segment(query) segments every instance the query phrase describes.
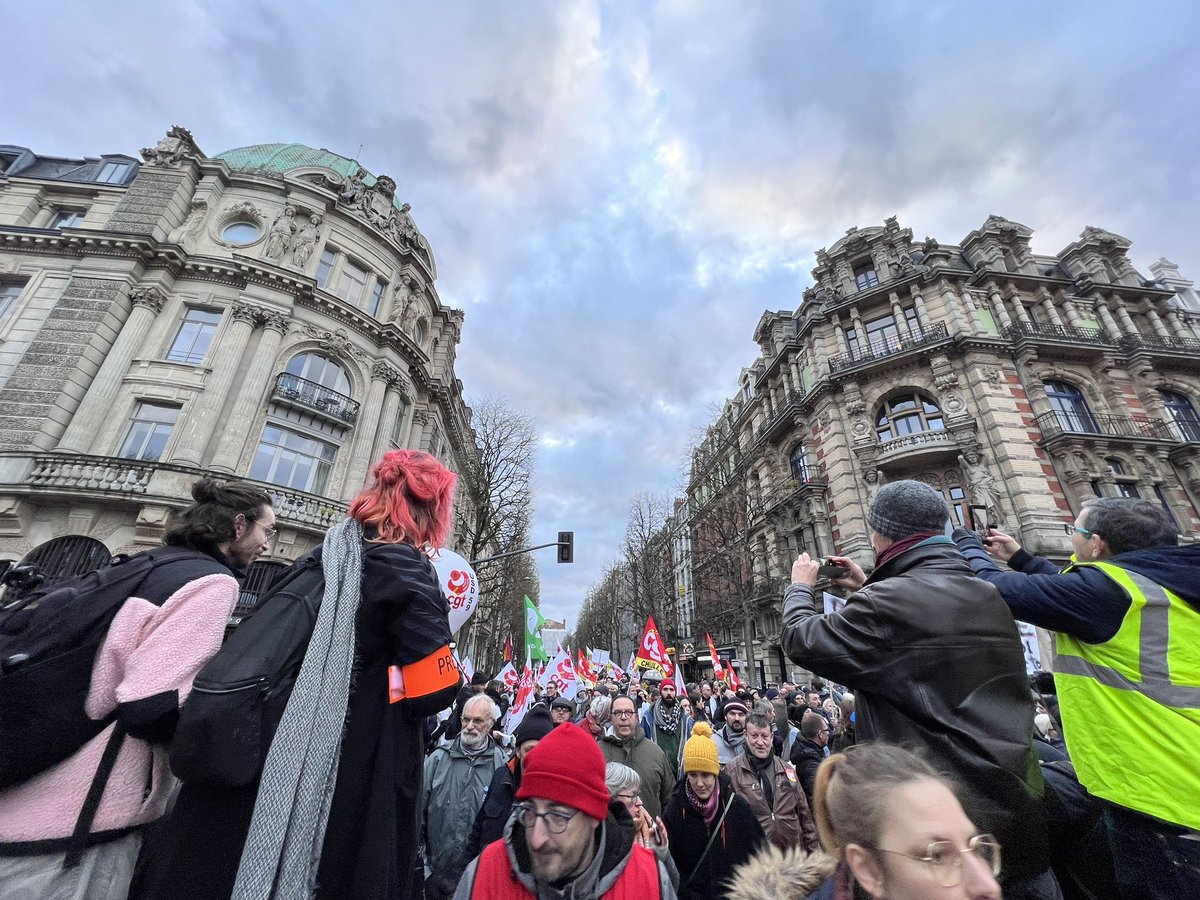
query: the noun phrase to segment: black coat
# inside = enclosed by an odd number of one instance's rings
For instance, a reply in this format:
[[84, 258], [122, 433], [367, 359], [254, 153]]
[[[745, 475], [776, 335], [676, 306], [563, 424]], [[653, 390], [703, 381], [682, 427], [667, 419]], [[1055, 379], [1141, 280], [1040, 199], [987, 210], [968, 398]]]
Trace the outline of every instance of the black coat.
[[949, 538], [931, 538], [880, 565], [838, 614], [825, 615], [820, 598], [806, 585], [791, 585], [785, 593], [782, 645], [787, 655], [816, 673], [854, 688], [857, 736], [863, 742], [880, 740], [909, 746], [958, 783], [965, 812], [979, 829], [996, 835], [1005, 850], [1004, 879], [1028, 877], [1048, 869], [1049, 856], [1042, 804], [1043, 781], [1031, 743], [1033, 711], [1023, 651], [1012, 615], [995, 587], [976, 577]]
[[766, 836], [756, 816], [747, 803], [734, 792], [728, 776], [722, 773], [718, 777], [719, 803], [722, 810], [729, 808], [722, 823], [720, 811], [713, 823], [713, 829], [721, 821], [720, 830], [705, 853], [712, 831], [703, 818], [689, 803], [685, 794], [686, 776], [680, 779], [663, 815], [669, 838], [669, 849], [679, 871], [680, 881], [678, 892], [679, 900], [705, 900], [725, 896], [725, 883], [736, 867], [744, 863], [766, 844]]
[[[362, 600], [357, 614], [355, 670], [337, 775], [318, 873], [318, 900], [408, 900], [419, 835], [417, 808], [424, 761], [422, 726], [423, 718], [451, 704], [458, 685], [416, 700], [389, 703], [388, 666], [413, 664], [447, 645], [450, 639], [448, 607], [429, 559], [409, 544], [368, 545], [364, 556]], [[169, 900], [219, 900], [230, 897], [257, 794], [257, 784], [231, 790], [184, 784], [172, 813], [148, 838], [143, 851], [144, 870], [129, 897]]]
[[794, 743], [792, 747], [790, 761], [796, 769], [799, 778], [811, 807], [813, 803], [813, 794], [816, 772], [825, 757], [823, 749], [801, 735]]
[[503, 837], [504, 828], [511, 813], [519, 780], [516, 774], [516, 758], [495, 770], [483, 803], [477, 814], [467, 843], [465, 861], [470, 861], [477, 857], [486, 846]]

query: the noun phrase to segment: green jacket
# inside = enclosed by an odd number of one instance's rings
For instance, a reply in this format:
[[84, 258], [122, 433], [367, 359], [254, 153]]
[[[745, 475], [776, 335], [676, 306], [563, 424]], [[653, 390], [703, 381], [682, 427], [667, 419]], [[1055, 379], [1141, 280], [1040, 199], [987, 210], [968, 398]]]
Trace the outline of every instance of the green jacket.
[[631, 737], [623, 740], [613, 735], [604, 735], [598, 744], [607, 762], [617, 762], [628, 766], [638, 773], [641, 780], [640, 795], [647, 811], [653, 817], [660, 816], [673, 791], [676, 781], [670, 764], [661, 748], [646, 737], [640, 726]]

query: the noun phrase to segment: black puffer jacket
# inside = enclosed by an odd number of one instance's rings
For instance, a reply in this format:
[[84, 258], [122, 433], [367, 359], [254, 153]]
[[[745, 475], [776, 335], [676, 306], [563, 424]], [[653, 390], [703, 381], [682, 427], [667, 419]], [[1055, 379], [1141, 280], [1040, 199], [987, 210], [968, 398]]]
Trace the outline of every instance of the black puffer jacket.
[[825, 616], [821, 601], [807, 585], [790, 585], [784, 595], [782, 647], [790, 659], [822, 676], [854, 688], [858, 742], [877, 740], [908, 745], [958, 782], [965, 811], [979, 829], [995, 834], [1005, 849], [1004, 879], [1026, 877], [1045, 871], [1049, 858], [1042, 803], [1043, 781], [1031, 743], [1033, 712], [1021, 644], [1012, 615], [994, 587], [976, 578], [952, 542], [941, 536], [926, 540], [879, 567], [839, 613]]
[[518, 762], [515, 758], [495, 770], [483, 803], [476, 815], [466, 847], [466, 862], [475, 859], [487, 845], [502, 838], [505, 826], [513, 808], [516, 789], [520, 786], [517, 771]]
[[678, 868], [680, 880], [678, 895], [681, 900], [707, 900], [726, 897], [728, 882], [737, 867], [748, 861], [767, 841], [760, 823], [748, 804], [734, 792], [728, 776], [722, 773], [718, 776], [720, 808], [728, 810], [723, 821], [719, 811], [712, 827], [720, 829], [709, 847], [709, 840], [713, 833], [700, 814], [689, 803], [685, 794], [686, 776], [680, 779], [663, 815], [669, 839], [669, 848]]

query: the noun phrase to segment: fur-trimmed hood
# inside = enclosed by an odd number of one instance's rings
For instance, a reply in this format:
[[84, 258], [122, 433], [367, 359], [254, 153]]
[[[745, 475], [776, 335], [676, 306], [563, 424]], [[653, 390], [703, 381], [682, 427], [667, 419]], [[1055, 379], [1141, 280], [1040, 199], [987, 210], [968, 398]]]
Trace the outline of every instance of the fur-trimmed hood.
[[799, 847], [782, 850], [769, 844], [735, 870], [726, 893], [727, 900], [803, 900], [813, 893], [836, 868], [837, 860], [821, 851], [809, 853]]

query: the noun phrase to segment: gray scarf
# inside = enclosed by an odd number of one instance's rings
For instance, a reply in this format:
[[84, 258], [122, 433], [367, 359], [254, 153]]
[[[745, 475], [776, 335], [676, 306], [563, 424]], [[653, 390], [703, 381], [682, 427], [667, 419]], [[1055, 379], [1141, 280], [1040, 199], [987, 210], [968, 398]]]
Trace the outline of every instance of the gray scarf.
[[337, 772], [355, 654], [355, 617], [361, 598], [363, 534], [360, 523], [349, 518], [328, 530], [322, 552], [325, 586], [321, 606], [299, 675], [267, 757], [231, 900], [303, 900], [314, 895], [317, 873]]

